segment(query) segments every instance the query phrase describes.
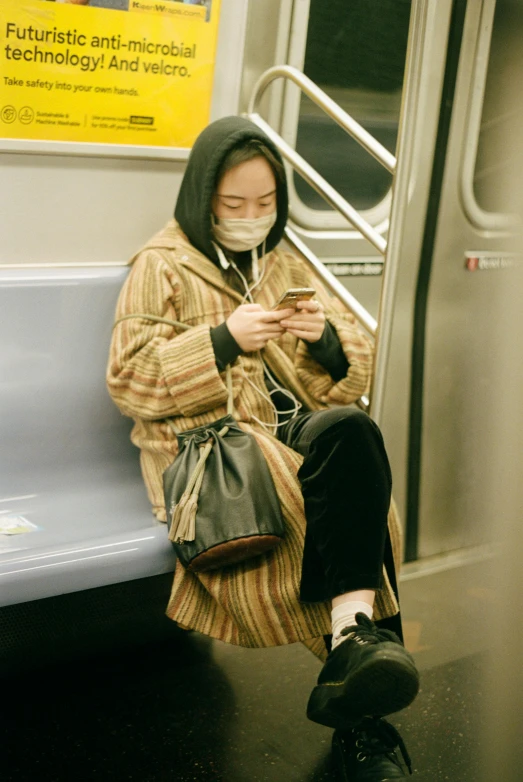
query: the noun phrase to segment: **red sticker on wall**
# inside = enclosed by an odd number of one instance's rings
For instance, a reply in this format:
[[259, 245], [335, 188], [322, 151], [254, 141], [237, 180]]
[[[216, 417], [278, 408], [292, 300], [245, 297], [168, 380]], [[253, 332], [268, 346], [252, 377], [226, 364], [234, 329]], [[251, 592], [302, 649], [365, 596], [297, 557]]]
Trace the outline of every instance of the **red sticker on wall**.
[[465, 260], [464, 265], [466, 270], [471, 271], [487, 271], [511, 269], [521, 263], [521, 257], [517, 253], [501, 251], [485, 251], [471, 250], [465, 252]]

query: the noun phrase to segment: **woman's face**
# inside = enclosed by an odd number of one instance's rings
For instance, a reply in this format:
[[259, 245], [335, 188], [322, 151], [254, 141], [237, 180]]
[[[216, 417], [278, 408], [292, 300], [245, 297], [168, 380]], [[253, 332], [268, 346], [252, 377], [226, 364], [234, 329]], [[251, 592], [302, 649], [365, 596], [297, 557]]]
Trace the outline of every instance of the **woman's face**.
[[239, 164], [227, 171], [219, 182], [212, 201], [212, 206], [215, 217], [222, 218], [256, 219], [273, 213], [276, 209], [276, 180], [271, 167], [265, 157], [259, 156]]

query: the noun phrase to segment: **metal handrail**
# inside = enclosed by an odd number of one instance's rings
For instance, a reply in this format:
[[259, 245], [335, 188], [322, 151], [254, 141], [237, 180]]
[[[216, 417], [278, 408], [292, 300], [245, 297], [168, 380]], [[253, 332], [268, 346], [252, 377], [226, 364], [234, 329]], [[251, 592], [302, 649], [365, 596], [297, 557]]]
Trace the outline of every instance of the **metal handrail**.
[[[402, 101], [398, 147], [398, 155], [403, 161], [401, 170], [397, 172], [397, 159], [305, 75], [291, 66], [276, 66], [265, 72], [256, 82], [246, 115], [268, 135], [284, 157], [324, 199], [354, 226], [386, 257], [383, 272], [378, 321], [373, 318], [330, 273], [319, 260], [288, 226], [285, 230], [286, 239], [302, 256], [314, 271], [347, 307], [374, 338], [376, 354], [372, 376], [370, 401], [364, 396], [357, 403], [366, 410], [372, 406], [373, 419], [378, 423], [383, 409], [386, 371], [389, 356], [395, 295], [397, 282], [399, 259], [408, 191], [416, 113], [412, 104], [415, 96], [423, 47], [423, 19], [426, 12], [427, 0], [413, 0], [405, 74], [405, 90], [408, 99]], [[300, 156], [266, 123], [256, 111], [257, 104], [268, 85], [277, 78], [286, 78], [292, 81], [393, 175], [391, 215], [387, 241]]]
[[[364, 326], [368, 333], [376, 339], [377, 333], [377, 322], [372, 316], [326, 267], [288, 225], [284, 229], [285, 239], [292, 248], [299, 253], [322, 281], [326, 288], [337, 296], [353, 314], [360, 324]], [[367, 412], [370, 407], [370, 398], [363, 394], [356, 402], [357, 406]]]
[[304, 74], [292, 66], [287, 65], [283, 66], [275, 66], [267, 70], [258, 80], [254, 88], [248, 109], [248, 115], [256, 114], [256, 106], [268, 85], [277, 78], [286, 78], [292, 81], [317, 105], [330, 117], [362, 146], [393, 175], [396, 169], [396, 158], [367, 131], [337, 104], [322, 90]]
[[282, 155], [292, 166], [324, 199], [327, 203], [342, 214], [383, 256], [386, 252], [387, 242], [348, 202], [289, 145], [255, 112], [248, 115], [249, 119], [262, 129], [278, 148]]
[[[396, 158], [369, 133], [304, 74], [292, 66], [276, 66], [267, 70], [258, 80], [249, 103], [247, 116], [272, 140], [284, 158], [324, 199], [333, 208], [343, 215], [381, 254], [385, 255], [387, 248], [387, 241], [306, 161], [255, 111], [257, 104], [266, 89], [275, 79], [286, 78], [291, 80], [323, 110], [372, 155], [393, 175], [396, 169]], [[304, 258], [314, 271], [323, 281], [328, 289], [335, 293], [372, 336], [377, 337], [377, 322], [367, 311], [325, 267], [300, 238], [287, 225], [285, 232], [287, 240]]]
[[372, 316], [342, 284], [324, 265], [310, 249], [297, 235], [289, 226], [285, 226], [284, 233], [287, 242], [296, 250], [300, 253], [324, 284], [326, 288], [336, 295], [344, 304], [371, 336], [375, 337], [377, 332], [377, 322]]
[[[291, 165], [324, 199], [332, 207], [342, 214], [383, 256], [386, 252], [388, 242], [306, 161], [254, 110], [259, 99], [269, 84], [277, 78], [289, 78], [295, 83], [321, 108], [383, 165], [389, 171], [393, 174], [396, 168], [396, 159], [370, 134], [307, 77], [292, 66], [277, 66], [270, 69], [261, 76], [254, 88], [247, 115], [273, 142], [283, 156]], [[377, 321], [338, 280], [288, 225], [284, 231], [286, 240], [303, 258], [328, 289], [339, 298], [371, 336], [377, 339]], [[357, 402], [358, 406], [365, 410], [370, 408], [370, 399], [363, 395]]]

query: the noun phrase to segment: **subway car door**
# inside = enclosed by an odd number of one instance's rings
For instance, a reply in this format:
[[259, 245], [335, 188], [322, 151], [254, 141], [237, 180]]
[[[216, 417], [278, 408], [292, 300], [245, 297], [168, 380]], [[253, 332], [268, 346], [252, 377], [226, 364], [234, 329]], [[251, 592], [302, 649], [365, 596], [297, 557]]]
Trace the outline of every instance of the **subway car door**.
[[[409, 461], [416, 458], [408, 435], [411, 424], [411, 363], [415, 336], [415, 309], [427, 212], [431, 196], [434, 161], [440, 134], [440, 102], [453, 41], [450, 37], [455, 3], [451, 0], [357, 0], [349, 4], [336, 0], [327, 6], [319, 0], [292, 2], [272, 0], [274, 29], [259, 7], [251, 6], [246, 30], [245, 65], [241, 103], [244, 107], [257, 77], [271, 65], [287, 63], [300, 69], [394, 154], [399, 139], [402, 106], [409, 106], [408, 116], [403, 111], [403, 122], [413, 123], [409, 201], [398, 206], [404, 213], [401, 256], [384, 409], [380, 419], [393, 469], [394, 495], [404, 521], [408, 517]], [[292, 84], [274, 83], [265, 105], [265, 118], [386, 238], [391, 204], [391, 176]], [[382, 257], [338, 214], [333, 211], [296, 173], [290, 182], [291, 227], [373, 315], [377, 315], [382, 278]], [[272, 44], [263, 48], [258, 45], [260, 38]]]
[[407, 559], [425, 558], [465, 549], [480, 556], [489, 543], [497, 513], [496, 476], [502, 468], [495, 448], [497, 419], [503, 409], [504, 387], [495, 364], [504, 340], [516, 339], [514, 334], [501, 333], [496, 324], [506, 304], [507, 290], [517, 262], [513, 252], [514, 220], [510, 201], [513, 149], [521, 124], [513, 97], [523, 75], [521, 45], [523, 30], [521, 5], [513, 0], [486, 0], [482, 2], [456, 0], [452, 3], [448, 46], [439, 121], [416, 285], [411, 368], [407, 510]]

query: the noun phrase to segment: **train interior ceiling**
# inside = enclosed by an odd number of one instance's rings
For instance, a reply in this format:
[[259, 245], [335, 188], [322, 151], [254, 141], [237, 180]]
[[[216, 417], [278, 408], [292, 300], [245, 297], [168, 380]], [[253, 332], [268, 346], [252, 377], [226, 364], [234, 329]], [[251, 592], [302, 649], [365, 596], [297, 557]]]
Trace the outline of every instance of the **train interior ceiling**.
[[[220, 12], [210, 119], [237, 113], [262, 118], [359, 212], [385, 252], [368, 240], [288, 163], [291, 232], [319, 258], [324, 268], [378, 320], [376, 391], [370, 410], [382, 429], [390, 458], [405, 547], [400, 584], [405, 640], [421, 671], [421, 693], [411, 706], [390, 719], [405, 738], [416, 778], [433, 782], [510, 782], [521, 779], [523, 702], [522, 632], [521, 435], [522, 431], [521, 286], [522, 142], [523, 4], [518, 0], [316, 0], [222, 0], [213, 7]], [[2, 774], [5, 782], [90, 780], [320, 782], [335, 779], [330, 753], [330, 731], [305, 719], [306, 698], [322, 664], [301, 645], [264, 649], [243, 649], [179, 629], [165, 617], [175, 559], [162, 524], [153, 521], [127, 419], [119, 414], [105, 388], [105, 369], [115, 305], [133, 253], [171, 217], [188, 154], [112, 153], [108, 146], [85, 145], [71, 153], [65, 145], [1, 140], [0, 393], [0, 664], [6, 744]], [[257, 80], [273, 66], [290, 66], [308, 77], [398, 160], [391, 174], [283, 73], [255, 100]], [[13, 519], [27, 523], [22, 534], [8, 534]]]

